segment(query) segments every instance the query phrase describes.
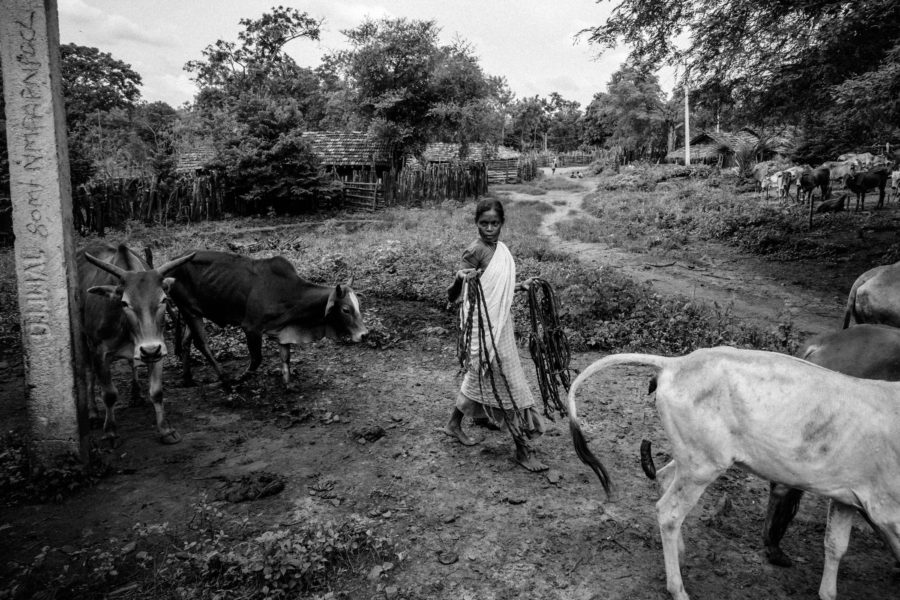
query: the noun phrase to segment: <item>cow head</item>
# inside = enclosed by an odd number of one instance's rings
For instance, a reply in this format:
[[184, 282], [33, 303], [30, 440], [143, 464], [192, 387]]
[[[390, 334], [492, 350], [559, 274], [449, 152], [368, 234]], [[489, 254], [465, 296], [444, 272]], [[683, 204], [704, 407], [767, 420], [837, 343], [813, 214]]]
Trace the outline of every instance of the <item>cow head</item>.
[[330, 294], [327, 301], [325, 314], [326, 336], [333, 338], [349, 337], [353, 343], [359, 343], [368, 332], [362, 318], [359, 301], [356, 294], [350, 286], [352, 279], [345, 284], [337, 284]]
[[85, 252], [85, 258], [99, 268], [115, 276], [119, 284], [94, 286], [86, 290], [90, 293], [106, 297], [121, 312], [134, 348], [134, 360], [146, 363], [154, 363], [162, 359], [167, 353], [166, 345], [164, 341], [164, 325], [166, 306], [168, 299], [166, 294], [174, 279], [165, 277], [167, 272], [192, 259], [193, 253], [166, 263], [157, 269], [132, 271], [124, 269], [114, 264], [103, 261]]

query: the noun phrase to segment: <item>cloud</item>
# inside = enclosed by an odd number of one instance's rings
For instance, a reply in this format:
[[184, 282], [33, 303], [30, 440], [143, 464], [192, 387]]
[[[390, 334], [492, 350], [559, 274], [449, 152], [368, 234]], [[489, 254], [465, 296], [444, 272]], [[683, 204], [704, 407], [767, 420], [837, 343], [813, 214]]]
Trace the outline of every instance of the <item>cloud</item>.
[[81, 39], [92, 39], [92, 45], [110, 47], [125, 43], [134, 43], [151, 45], [155, 47], [162, 45], [166, 46], [173, 45], [173, 41], [166, 35], [148, 28], [120, 15], [109, 15], [82, 0], [59, 0], [60, 22], [66, 24], [65, 37], [76, 40]]

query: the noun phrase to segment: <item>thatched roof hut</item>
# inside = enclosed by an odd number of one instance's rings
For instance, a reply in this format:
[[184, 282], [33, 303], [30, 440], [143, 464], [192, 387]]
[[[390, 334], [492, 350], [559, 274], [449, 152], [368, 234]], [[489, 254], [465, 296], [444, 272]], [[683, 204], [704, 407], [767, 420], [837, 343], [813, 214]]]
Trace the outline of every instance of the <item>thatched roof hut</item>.
[[[693, 137], [690, 142], [691, 162], [714, 163], [719, 163], [724, 167], [733, 166], [734, 152], [740, 147], [754, 147], [760, 142], [760, 136], [750, 128], [745, 127], [734, 133], [704, 131]], [[685, 162], [685, 148], [681, 147], [670, 152], [665, 157], [668, 162]]]
[[205, 170], [208, 164], [214, 160], [217, 156], [216, 150], [212, 144], [205, 144], [201, 143], [190, 147], [183, 148], [176, 153], [176, 162], [175, 169], [176, 173], [197, 173]]
[[386, 142], [373, 139], [364, 132], [352, 131], [310, 131], [302, 133], [302, 138], [308, 141], [323, 167], [364, 167], [389, 168], [391, 160], [390, 150]]

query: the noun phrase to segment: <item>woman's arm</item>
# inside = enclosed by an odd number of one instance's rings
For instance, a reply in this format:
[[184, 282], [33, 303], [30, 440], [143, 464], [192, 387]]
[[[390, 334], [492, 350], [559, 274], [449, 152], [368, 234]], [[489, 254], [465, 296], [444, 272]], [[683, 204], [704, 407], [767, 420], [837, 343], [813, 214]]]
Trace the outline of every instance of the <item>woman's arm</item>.
[[531, 277], [515, 285], [515, 291], [528, 291], [535, 278]]
[[455, 273], [455, 278], [452, 284], [447, 288], [448, 298], [450, 302], [455, 302], [459, 297], [462, 291], [462, 287], [465, 280], [477, 276], [482, 270], [476, 255], [470, 248], [463, 255], [459, 270]]

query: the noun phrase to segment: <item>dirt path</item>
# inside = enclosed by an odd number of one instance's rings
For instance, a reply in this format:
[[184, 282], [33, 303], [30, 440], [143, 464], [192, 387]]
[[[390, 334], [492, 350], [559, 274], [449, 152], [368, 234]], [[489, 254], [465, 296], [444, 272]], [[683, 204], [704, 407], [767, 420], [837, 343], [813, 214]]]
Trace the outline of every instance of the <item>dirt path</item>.
[[[839, 328], [846, 296], [836, 282], [832, 295], [783, 281], [785, 272], [778, 266], [717, 244], [696, 245], [691, 253], [694, 258], [674, 260], [669, 257], [635, 253], [603, 244], [564, 240], [557, 235], [554, 224], [569, 217], [588, 214], [582, 210], [582, 198], [595, 189], [596, 177], [578, 180], [584, 190], [550, 190], [542, 199], [555, 209], [545, 220], [542, 233], [555, 242], [559, 248], [587, 262], [617, 268], [636, 280], [649, 283], [662, 294], [677, 294], [731, 308], [732, 312], [759, 325], [768, 326], [789, 318], [800, 332], [808, 335]], [[568, 177], [566, 170], [558, 170], [556, 177]]]

